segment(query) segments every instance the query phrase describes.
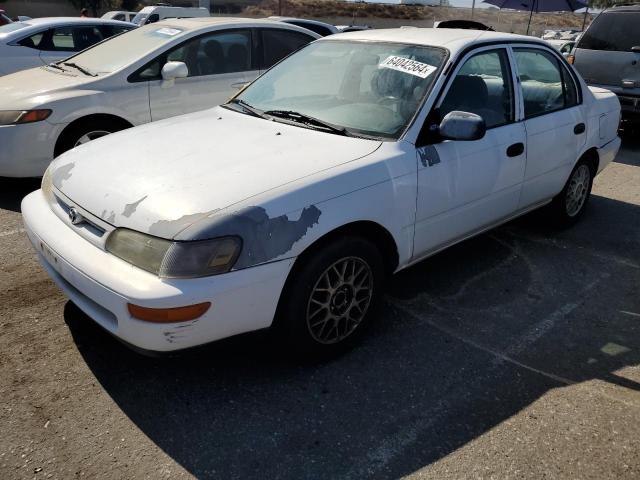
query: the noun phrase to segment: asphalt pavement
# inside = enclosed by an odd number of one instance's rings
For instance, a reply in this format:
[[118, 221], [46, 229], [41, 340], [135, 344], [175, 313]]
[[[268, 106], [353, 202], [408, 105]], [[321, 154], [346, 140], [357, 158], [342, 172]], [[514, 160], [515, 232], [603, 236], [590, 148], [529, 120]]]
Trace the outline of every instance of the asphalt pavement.
[[39, 185], [34, 181], [0, 179], [0, 478], [272, 478], [292, 479], [363, 478], [550, 478], [637, 479], [640, 475], [640, 141], [627, 138], [617, 160], [597, 178], [588, 209], [579, 224], [565, 231], [552, 230], [541, 213], [534, 213], [454, 247], [393, 277], [379, 318], [359, 348], [327, 363], [297, 363], [276, 350], [268, 334], [253, 334], [221, 342], [177, 357], [155, 359], [137, 355], [103, 332], [62, 295], [40, 267], [23, 230], [19, 208], [20, 198]]

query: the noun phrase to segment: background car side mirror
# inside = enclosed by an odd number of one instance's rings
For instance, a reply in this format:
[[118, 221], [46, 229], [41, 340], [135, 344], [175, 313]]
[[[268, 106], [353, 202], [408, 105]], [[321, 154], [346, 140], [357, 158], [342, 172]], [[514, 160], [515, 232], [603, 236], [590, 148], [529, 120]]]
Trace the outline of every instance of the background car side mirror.
[[485, 135], [486, 131], [486, 125], [484, 119], [479, 115], [467, 112], [457, 111], [452, 111], [445, 116], [438, 127], [439, 134], [442, 139], [465, 141], [470, 141], [482, 139]]
[[170, 61], [165, 64], [162, 69], [161, 73], [163, 80], [168, 81], [172, 81], [178, 78], [186, 78], [189, 74], [187, 65], [183, 62], [175, 61]]

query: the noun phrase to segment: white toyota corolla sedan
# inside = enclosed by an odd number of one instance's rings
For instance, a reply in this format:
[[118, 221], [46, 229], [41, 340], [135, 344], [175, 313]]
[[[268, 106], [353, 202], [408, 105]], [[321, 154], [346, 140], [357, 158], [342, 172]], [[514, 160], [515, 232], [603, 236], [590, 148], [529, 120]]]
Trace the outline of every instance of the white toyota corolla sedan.
[[146, 350], [169, 352], [253, 330], [276, 327], [292, 347], [308, 353], [330, 353], [356, 340], [374, 313], [386, 277], [448, 246], [544, 205], [550, 218], [565, 225], [578, 220], [586, 207], [594, 177], [615, 157], [621, 142], [616, 133], [621, 109], [615, 95], [605, 90], [588, 88], [562, 56], [542, 40], [500, 33], [437, 29], [393, 29], [338, 34], [316, 41], [272, 68], [226, 105], [122, 132], [76, 148], [55, 160], [43, 179], [42, 188], [23, 199], [22, 209], [28, 234], [46, 270], [70, 298], [95, 321], [121, 340]]
[[303, 28], [275, 21], [229, 18], [192, 18], [167, 20], [142, 27], [95, 46], [63, 61], [1, 77], [0, 84], [0, 177], [26, 177], [41, 176], [53, 158], [73, 147], [119, 130], [173, 116], [209, 108], [224, 102], [240, 88], [271, 66], [300, 47], [320, 36]]

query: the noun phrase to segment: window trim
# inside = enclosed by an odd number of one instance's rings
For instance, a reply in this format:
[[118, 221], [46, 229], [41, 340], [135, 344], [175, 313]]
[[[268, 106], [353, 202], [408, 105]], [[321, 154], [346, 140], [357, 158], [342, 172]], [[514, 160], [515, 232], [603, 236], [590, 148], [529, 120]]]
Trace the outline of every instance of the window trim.
[[[535, 118], [579, 106], [582, 104], [582, 89], [577, 87], [580, 85], [576, 82], [575, 77], [559, 58], [562, 58], [566, 62], [563, 57], [561, 57], [554, 51], [543, 46], [532, 45], [521, 47], [522, 46], [511, 47], [514, 57], [514, 71], [518, 80], [519, 89], [519, 93], [522, 100], [523, 109], [522, 110], [522, 121], [526, 121]], [[528, 51], [540, 50], [548, 53], [551, 57], [555, 57], [556, 61], [556, 65], [561, 81], [564, 101], [565, 105], [556, 109], [537, 113], [533, 115], [527, 116], [524, 107], [524, 95], [517, 64], [515, 57], [517, 51]], [[573, 81], [576, 93], [576, 103], [570, 106], [566, 106], [566, 94], [565, 79], [562, 73], [563, 67], [569, 74], [569, 76]]]
[[[166, 63], [166, 57], [175, 50], [179, 49], [188, 42], [215, 34], [231, 33], [239, 31], [247, 31], [249, 34], [250, 56], [250, 65], [251, 71], [257, 70], [256, 65], [256, 51], [254, 39], [255, 37], [255, 28], [251, 27], [236, 27], [238, 28], [227, 29], [225, 28], [212, 30], [187, 38], [175, 45], [171, 46], [137, 69], [127, 77], [127, 83], [142, 83], [152, 81], [157, 81], [162, 80], [161, 72], [156, 78], [141, 78], [139, 75], [152, 64], [157, 60], [164, 56], [164, 63]], [[242, 72], [228, 72], [231, 73], [244, 73]], [[186, 77], [189, 78], [198, 78], [196, 77]]]

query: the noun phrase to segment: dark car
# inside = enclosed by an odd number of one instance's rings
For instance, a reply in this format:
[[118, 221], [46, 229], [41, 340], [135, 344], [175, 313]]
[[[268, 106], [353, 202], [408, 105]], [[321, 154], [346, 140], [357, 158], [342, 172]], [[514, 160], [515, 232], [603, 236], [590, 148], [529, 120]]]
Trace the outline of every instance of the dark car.
[[640, 122], [640, 5], [615, 7], [601, 13], [592, 23], [579, 40], [569, 60], [581, 74], [589, 85], [604, 87], [616, 93], [621, 103], [623, 120]]

